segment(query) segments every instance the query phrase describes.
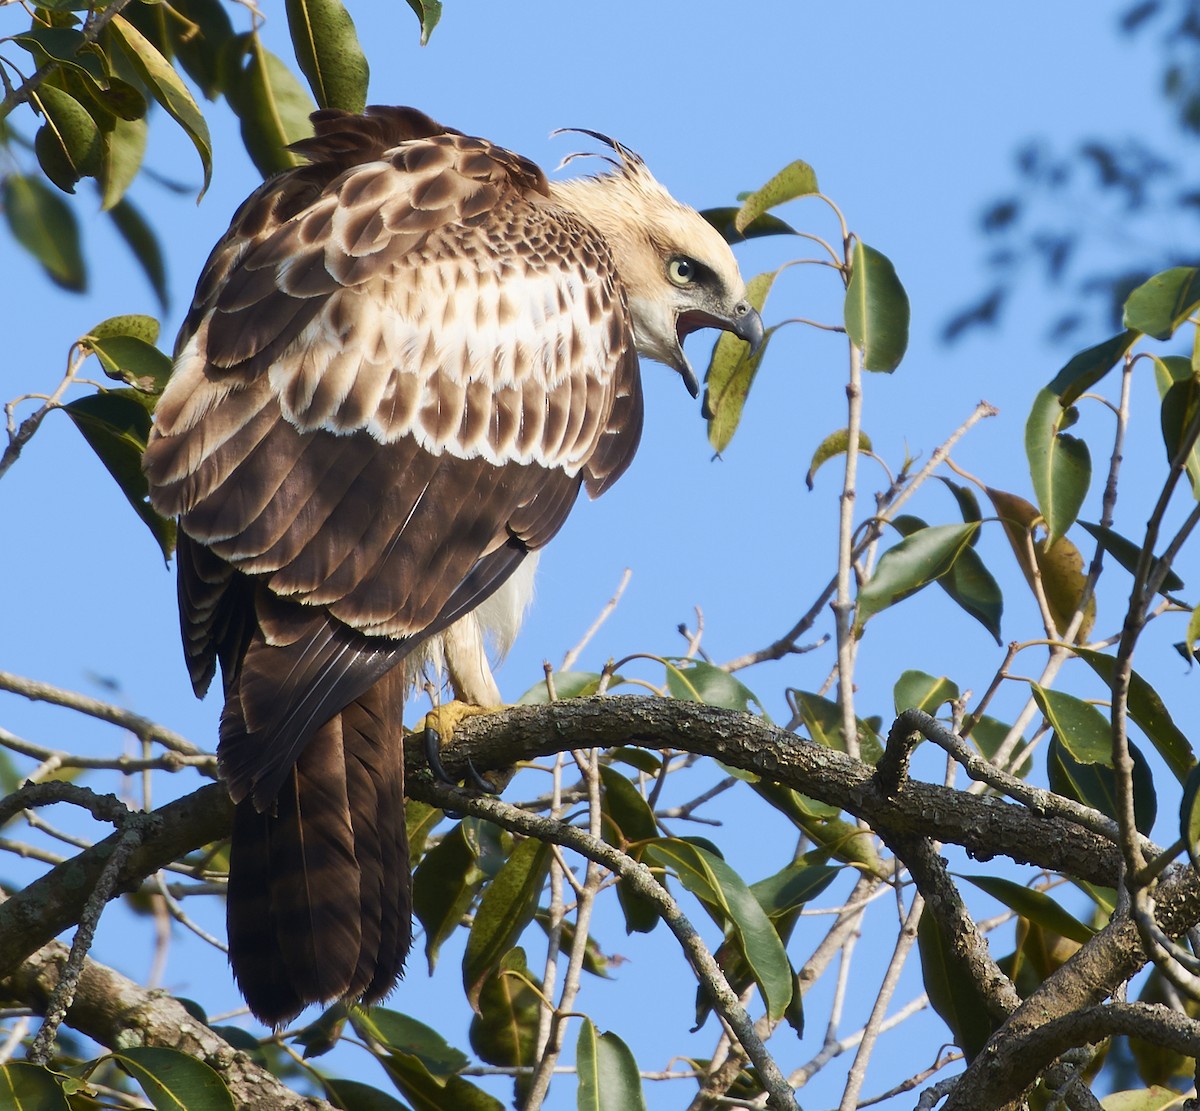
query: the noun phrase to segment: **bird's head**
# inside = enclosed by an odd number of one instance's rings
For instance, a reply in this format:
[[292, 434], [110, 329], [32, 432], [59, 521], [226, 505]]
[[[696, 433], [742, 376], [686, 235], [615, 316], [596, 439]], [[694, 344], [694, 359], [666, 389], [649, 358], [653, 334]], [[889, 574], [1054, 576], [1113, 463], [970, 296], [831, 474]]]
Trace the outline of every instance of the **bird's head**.
[[626, 288], [638, 353], [676, 369], [694, 398], [699, 393], [699, 381], [683, 350], [683, 339], [695, 330], [710, 327], [731, 332], [757, 349], [763, 338], [763, 324], [757, 309], [746, 299], [746, 288], [733, 253], [721, 235], [695, 210], [675, 200], [651, 174], [638, 155], [600, 133], [584, 132], [612, 147], [620, 159], [610, 159], [614, 172], [554, 185], [552, 189], [603, 234], [613, 251], [618, 271]]

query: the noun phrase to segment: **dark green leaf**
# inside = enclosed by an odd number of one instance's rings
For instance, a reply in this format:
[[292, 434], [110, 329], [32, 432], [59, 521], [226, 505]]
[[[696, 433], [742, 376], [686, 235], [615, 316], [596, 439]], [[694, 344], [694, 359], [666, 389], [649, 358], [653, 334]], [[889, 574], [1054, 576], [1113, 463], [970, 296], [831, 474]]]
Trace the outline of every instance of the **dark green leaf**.
[[591, 1020], [584, 1017], [576, 1044], [576, 1065], [578, 1077], [577, 1102], [578, 1111], [646, 1111], [638, 1066], [633, 1054], [621, 1039], [611, 1032], [598, 1035]]
[[478, 1010], [478, 995], [487, 976], [514, 945], [522, 932], [533, 919], [551, 860], [550, 845], [532, 838], [519, 843], [496, 875], [485, 888], [470, 929], [463, 961], [463, 981], [471, 1007]]
[[1194, 868], [1200, 869], [1200, 763], [1192, 767], [1184, 782], [1184, 788], [1180, 806], [1180, 835], [1186, 847]]
[[429, 39], [441, 16], [442, 8], [442, 0], [406, 0], [409, 6], [417, 16], [420, 23], [421, 31], [420, 41], [422, 46], [427, 45]]
[[69, 1111], [69, 1103], [55, 1074], [45, 1067], [23, 1062], [11, 1062], [0, 1065], [0, 1105], [15, 1111]]
[[[101, 168], [105, 141], [95, 121], [85, 107], [68, 93], [44, 82], [32, 95], [35, 105], [47, 120], [36, 136], [35, 146], [41, 163], [55, 184], [67, 192], [74, 192], [73, 184], [85, 176], [96, 176]], [[52, 167], [59, 168], [63, 181], [51, 172]]]
[[798, 197], [819, 193], [815, 170], [805, 162], [797, 160], [782, 169], [763, 186], [748, 196], [734, 218], [734, 229], [742, 233], [769, 210]]
[[91, 334], [82, 338], [81, 344], [95, 354], [109, 377], [123, 381], [144, 393], [159, 394], [165, 386], [172, 369], [171, 360], [153, 345], [134, 335], [120, 334], [102, 337]]
[[[937, 476], [952, 494], [957, 502], [964, 523], [974, 523], [982, 521], [982, 513], [978, 499], [973, 489], [965, 484], [957, 483], [943, 476]], [[972, 541], [973, 547], [978, 539], [978, 535]]]
[[1139, 337], [1140, 333], [1134, 330], [1129, 330], [1083, 351], [1072, 358], [1058, 373], [1047, 388], [1057, 396], [1062, 407], [1069, 407], [1084, 393], [1101, 380], [1127, 353]]
[[[847, 452], [849, 445], [848, 429], [841, 429], [826, 437], [816, 449], [805, 477], [806, 486], [810, 490], [814, 489], [814, 476], [824, 463]], [[864, 433], [860, 431], [858, 435], [858, 451], [868, 452], [873, 450], [870, 438]]]
[[1083, 944], [1090, 940], [1096, 931], [1080, 921], [1064, 909], [1045, 893], [999, 877], [979, 876], [962, 876], [969, 882], [1024, 917], [1053, 932]]
[[203, 184], [199, 195], [203, 197], [211, 178], [211, 141], [206, 122], [194, 100], [175, 70], [154, 45], [121, 15], [116, 15], [109, 25], [127, 58], [152, 95], [182, 128], [191, 140], [200, 158], [203, 171]]
[[98, 340], [106, 340], [116, 336], [132, 336], [152, 345], [156, 342], [160, 332], [159, 320], [144, 314], [124, 314], [108, 318], [89, 329], [86, 335]]
[[464, 834], [463, 823], [459, 823], [433, 848], [429, 851], [414, 872], [413, 887], [413, 911], [425, 930], [425, 949], [430, 975], [435, 968], [440, 947], [460, 924], [484, 879], [484, 875]]
[[1033, 697], [1057, 736], [1075, 760], [1081, 763], [1112, 766], [1112, 734], [1110, 722], [1092, 705], [1068, 694], [1031, 683]]
[[843, 870], [840, 866], [792, 862], [773, 875], [751, 885], [750, 890], [773, 923], [820, 895]]
[[929, 526], [909, 535], [881, 557], [871, 578], [860, 588], [854, 633], [861, 635], [863, 627], [871, 617], [922, 588], [948, 572], [965, 549], [979, 526], [975, 524]]
[[698, 898], [719, 924], [730, 926], [761, 990], [771, 1018], [780, 1019], [792, 997], [793, 978], [786, 954], [779, 936], [759, 903], [739, 875], [720, 858], [692, 843], [670, 838], [665, 838], [647, 845], [643, 853], [644, 858], [672, 871], [689, 891]]
[[[982, 624], [999, 644], [1003, 609], [1003, 597], [999, 586], [974, 548], [977, 534], [959, 554], [950, 570], [936, 580], [939, 586], [963, 609]], [[891, 522], [902, 535], [908, 536], [929, 526], [922, 520], [912, 515], [899, 515]], [[982, 519], [978, 516], [968, 516], [968, 509], [964, 508], [964, 520], [973, 525]]]
[[55, 284], [75, 292], [84, 292], [87, 282], [76, 218], [67, 204], [38, 178], [9, 173], [3, 180], [0, 196], [11, 231], [15, 239], [35, 257]]
[[432, 1076], [445, 1079], [458, 1073], [469, 1064], [469, 1056], [452, 1046], [434, 1029], [408, 1015], [383, 1007], [369, 1007], [351, 1006], [348, 1015], [352, 1026], [361, 1038], [378, 1045], [388, 1052], [405, 1054], [419, 1060]]
[[479, 1010], [471, 1021], [469, 1035], [472, 1048], [481, 1059], [491, 1065], [506, 1067], [530, 1066], [536, 1063], [536, 1055], [541, 997], [531, 984], [539, 984], [528, 970], [524, 949], [516, 948], [505, 955], [493, 973], [486, 978], [479, 996]]
[[392, 1096], [373, 1086], [355, 1080], [327, 1077], [320, 1077], [328, 1100], [343, 1111], [409, 1111], [406, 1107]]
[[692, 701], [758, 715], [771, 721], [758, 697], [730, 673], [704, 661], [689, 658], [675, 657], [666, 660], [666, 685], [671, 697], [686, 701]]
[[[816, 694], [795, 690], [793, 697], [798, 712], [813, 741], [825, 747], [842, 752], [847, 752], [843, 727], [841, 710], [837, 703]], [[857, 723], [860, 758], [873, 765], [883, 753], [883, 747], [875, 730], [860, 719]]]
[[963, 1049], [969, 1061], [982, 1049], [993, 1031], [993, 1021], [989, 1016], [987, 1002], [969, 974], [965, 974], [955, 957], [954, 946], [943, 934], [934, 915], [925, 912], [919, 921], [917, 937], [924, 984], [932, 1007], [945, 1022], [953, 1034], [955, 1042]]
[[149, 223], [144, 219], [138, 209], [127, 199], [122, 199], [110, 208], [109, 215], [119, 233], [129, 247], [151, 286], [163, 310], [168, 309], [168, 292], [165, 265], [158, 239]]
[[255, 165], [265, 177], [300, 164], [300, 156], [288, 149], [289, 145], [311, 134], [310, 113], [316, 109], [307, 92], [279, 58], [264, 47], [257, 34], [248, 34], [232, 39], [229, 48], [227, 99], [240, 121], [243, 141]]
[[[1200, 390], [1190, 359], [1183, 356], [1153, 356], [1156, 384], [1162, 405], [1160, 418], [1168, 459], [1173, 459], [1179, 449], [1182, 437], [1197, 410], [1197, 394]], [[1192, 485], [1193, 496], [1200, 500], [1200, 445], [1192, 445], [1184, 464]]]
[[340, 0], [286, 0], [286, 13], [297, 61], [320, 108], [337, 108], [360, 114], [366, 104], [369, 68], [350, 15]]
[[1057, 396], [1048, 388], [1038, 393], [1026, 424], [1025, 446], [1034, 488], [1051, 543], [1066, 532], [1075, 520], [1090, 485], [1091, 473], [1090, 453], [1084, 441], [1061, 431], [1067, 413], [1060, 404]]
[[[584, 942], [583, 970], [600, 978], [611, 979], [609, 958], [601, 949], [598, 942], [589, 935]], [[559, 925], [562, 951], [569, 951], [574, 947], [575, 930], [571, 920], [563, 919]], [[549, 937], [551, 928], [548, 912], [540, 911], [535, 915], [535, 921]]]
[[135, 1079], [158, 1111], [184, 1111], [201, 1107], [208, 1111], [235, 1111], [231, 1094], [219, 1074], [204, 1062], [174, 1049], [158, 1047], [132, 1047], [111, 1055], [124, 1070]]
[[663, 761], [652, 753], [640, 748], [623, 746], [610, 750], [609, 755], [613, 763], [624, 763], [650, 775], [657, 775], [662, 771]]
[[[658, 837], [657, 824], [648, 804], [632, 782], [613, 768], [601, 765], [600, 774], [604, 791], [601, 799], [602, 815], [602, 835], [607, 842], [626, 851], [631, 844], [635, 846], [634, 856], [640, 859], [640, 846]], [[649, 933], [656, 927], [660, 918], [657, 906], [652, 901], [623, 882], [617, 884], [618, 901], [623, 912], [627, 933]]]
[[1155, 275], [1134, 290], [1125, 301], [1124, 324], [1131, 329], [1135, 329], [1160, 340], [1169, 339], [1177, 328], [1200, 303], [1200, 270], [1190, 267], [1177, 267]]
[[722, 236], [729, 243], [736, 243], [744, 240], [774, 235], [796, 235], [795, 229], [785, 222], [770, 214], [763, 214], [746, 226], [742, 232], [737, 229], [735, 219], [740, 209], [732, 206], [706, 209], [699, 212]]
[[232, 23], [220, 0], [172, 0], [172, 6], [179, 17], [168, 22], [168, 29], [178, 60], [206, 98], [213, 100], [225, 87], [225, 77], [222, 66], [225, 46], [234, 35]]
[[[1101, 525], [1080, 521], [1079, 525], [1094, 538], [1103, 550], [1110, 554], [1123, 568], [1135, 575], [1141, 552], [1140, 547], [1111, 529]], [[1183, 589], [1185, 583], [1172, 571], [1168, 570], [1160, 585], [1160, 591], [1178, 591]], [[1157, 567], [1158, 561], [1154, 560], [1151, 571]]]
[[909, 300], [890, 260], [885, 255], [856, 240], [853, 258], [853, 268], [845, 299], [845, 325], [852, 342], [863, 351], [863, 366], [866, 370], [891, 372], [899, 365], [907, 348], [910, 316]]
[[[747, 343], [728, 332], [722, 332], [716, 342], [704, 377], [705, 385], [703, 411], [708, 420], [708, 436], [714, 450], [720, 453], [729, 445], [738, 426], [748, 394], [775, 329], [768, 328], [756, 353], [752, 355]], [[747, 283], [746, 299], [761, 313], [778, 271], [758, 274]]]
[[[1170, 713], [1155, 689], [1135, 670], [1130, 675], [1127, 703], [1128, 714], [1150, 740], [1175, 775], [1182, 783], [1195, 763], [1195, 757], [1189, 739], [1175, 724]], [[1079, 647], [1074, 650], [1105, 682], [1112, 689], [1116, 662], [1114, 658], [1098, 651]]]
[[323, 1055], [335, 1048], [341, 1038], [348, 1019], [348, 1008], [344, 1003], [339, 1001], [330, 1006], [315, 1020], [295, 1035], [294, 1041], [303, 1047], [303, 1059], [309, 1060]]
[[[982, 715], [971, 732], [970, 738], [983, 756], [994, 763], [1001, 746], [1011, 730], [1011, 726], [987, 715]], [[1012, 752], [1005, 762], [1005, 767], [1021, 778], [1028, 777], [1031, 762], [1027, 760], [1016, 762], [1029, 746], [1022, 739], [1015, 746]]]
[[[1099, 764], [1085, 764], [1076, 760], [1055, 733], [1047, 750], [1048, 775], [1051, 789], [1057, 793], [1092, 807], [1116, 820], [1118, 811], [1117, 803], [1116, 774], [1112, 768]], [[1136, 746], [1130, 743], [1129, 747], [1134, 766], [1133, 777], [1135, 824], [1140, 833], [1148, 834], [1153, 827], [1157, 812], [1157, 799], [1150, 767]]]
[[944, 676], [936, 678], [919, 670], [906, 670], [901, 675], [894, 686], [894, 704], [897, 715], [908, 708], [917, 708], [934, 716], [943, 703], [955, 702], [961, 697], [957, 685]]
[[150, 410], [154, 399], [134, 389], [118, 389], [84, 396], [64, 406], [64, 410], [112, 475], [130, 504], [151, 531], [167, 560], [174, 547], [175, 523], [159, 516], [148, 501], [148, 484], [140, 466], [150, 428]]
[[454, 1076], [447, 1079], [433, 1076], [419, 1058], [404, 1053], [391, 1053], [378, 1058], [397, 1088], [415, 1111], [506, 1111], [500, 1102], [460, 1076]]

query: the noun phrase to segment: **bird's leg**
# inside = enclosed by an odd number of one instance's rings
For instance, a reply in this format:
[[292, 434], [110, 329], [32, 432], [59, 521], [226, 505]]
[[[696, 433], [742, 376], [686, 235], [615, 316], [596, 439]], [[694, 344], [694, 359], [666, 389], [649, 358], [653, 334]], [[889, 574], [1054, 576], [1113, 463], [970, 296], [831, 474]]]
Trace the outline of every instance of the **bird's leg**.
[[[439, 756], [442, 746], [451, 743], [454, 731], [462, 721], [469, 717], [493, 712], [501, 707], [474, 705], [458, 699], [442, 705], [439, 701], [437, 688], [427, 683], [426, 688], [434, 705], [415, 731], [421, 732], [424, 754], [428, 764], [435, 777], [441, 782], [452, 785], [459, 781], [447, 773]], [[484, 793], [497, 794], [497, 790], [482, 777], [468, 756], [466, 763], [466, 774], [461, 778], [465, 786]]]

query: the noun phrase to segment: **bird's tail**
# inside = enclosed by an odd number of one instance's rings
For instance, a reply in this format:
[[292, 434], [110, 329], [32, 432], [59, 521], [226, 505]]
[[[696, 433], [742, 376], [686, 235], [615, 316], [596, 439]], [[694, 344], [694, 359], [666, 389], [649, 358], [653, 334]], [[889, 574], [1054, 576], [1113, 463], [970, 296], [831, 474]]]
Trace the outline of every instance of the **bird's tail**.
[[251, 796], [236, 804], [227, 909], [230, 959], [237, 982], [251, 1010], [267, 1024], [282, 1025], [309, 1004], [341, 998], [374, 1002], [386, 995], [400, 973], [411, 942], [411, 879], [404, 811], [402, 729], [404, 667], [395, 668], [316, 732], [286, 779], [272, 809], [259, 813]]

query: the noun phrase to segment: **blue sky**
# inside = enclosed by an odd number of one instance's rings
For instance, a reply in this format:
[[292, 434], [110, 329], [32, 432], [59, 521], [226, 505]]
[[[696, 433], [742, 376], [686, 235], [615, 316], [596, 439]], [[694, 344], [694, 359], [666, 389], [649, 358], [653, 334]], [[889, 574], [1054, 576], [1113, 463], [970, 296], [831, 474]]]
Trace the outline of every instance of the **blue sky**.
[[[570, 137], [549, 138], [554, 127], [595, 127], [637, 150], [675, 195], [698, 207], [727, 204], [796, 157], [809, 161], [860, 237], [891, 257], [913, 303], [910, 353], [895, 375], [869, 377], [864, 426], [894, 469], [906, 450], [926, 455], [985, 398], [1001, 408], [955, 455], [966, 468], [1028, 496], [1021, 437], [1030, 399], [1070, 352], [1045, 345], [1046, 295], [1034, 287], [1019, 295], [1007, 325], [946, 348], [937, 337], [947, 317], [984, 286], [978, 216], [986, 202], [1013, 186], [1013, 150], [1031, 137], [1067, 148], [1083, 136], [1137, 133], [1166, 151], [1176, 142], [1157, 95], [1158, 61], [1151, 36], [1130, 42], [1114, 31], [1121, 3], [924, 4], [771, 2], [751, 5], [664, 1], [639, 5], [449, 1], [429, 47], [421, 49], [406, 5], [378, 0], [351, 6], [372, 67], [371, 101], [415, 104], [447, 124], [503, 142], [549, 168], [573, 148]], [[809, 494], [802, 482], [814, 446], [844, 422], [845, 348], [834, 336], [791, 327], [771, 347], [738, 435], [722, 460], [713, 461], [698, 408], [669, 370], [646, 364], [647, 418], [643, 447], [630, 473], [598, 504], [581, 504], [542, 561], [536, 605], [499, 681], [513, 699], [575, 643], [630, 566], [634, 576], [621, 604], [580, 662], [597, 670], [609, 656], [683, 650], [676, 626], [704, 608], [707, 652], [720, 661], [767, 644], [790, 626], [833, 572], [838, 474], [830, 465]], [[113, 677], [126, 704], [208, 746], [215, 742], [216, 702], [194, 703], [178, 651], [173, 582], [150, 539], [66, 420], [52, 416], [0, 486], [1, 669], [92, 692], [90, 674]], [[156, 311], [150, 290], [83, 197], [93, 291], [83, 299], [58, 293], [11, 241], [0, 242], [5, 294], [0, 309], [8, 356], [0, 364], [0, 400], [54, 386], [71, 339], [110, 314]], [[580, 1004], [644, 1052], [643, 1067], [665, 1067], [670, 1052], [708, 1053], [713, 1027], [690, 1039], [692, 984], [670, 946], [630, 939], [608, 918], [601, 945], [628, 956], [615, 987], [590, 985]], [[865, 713], [889, 713], [891, 681], [905, 667], [916, 667], [982, 690], [999, 660], [986, 634], [935, 597], [913, 609], [879, 617], [864, 644], [859, 703]], [[141, 183], [134, 194], [164, 235], [173, 294], [161, 345], [169, 348], [200, 266], [236, 205], [257, 181], [225, 108], [214, 105], [215, 178], [201, 206]], [[0, 723], [38, 742], [108, 752], [121, 741], [108, 729], [0, 695]], [[800, 267], [781, 280], [764, 316], [839, 320], [840, 289], [831, 271]], [[444, 1010], [455, 983], [455, 957], [445, 956], [446, 989], [428, 981], [419, 956], [392, 1002], [465, 1043], [465, 1009]], [[737, 865], [766, 874], [785, 863], [791, 848], [782, 829], [742, 829], [749, 814], [731, 808], [717, 837]], [[769, 665], [744, 677], [777, 716], [784, 686], [817, 689], [831, 663], [828, 651]], [[170, 987], [201, 998], [214, 1014], [237, 1002], [220, 957], [201, 953], [172, 965]], [[917, 1043], [932, 1054], [944, 1036], [935, 1018], [880, 1052], [866, 1095], [902, 1078]], [[97, 955], [140, 977], [146, 931], [115, 911], [106, 917]], [[148, 165], [178, 181], [199, 182], [192, 148], [160, 117], [153, 126]], [[791, 243], [749, 244], [739, 253], [746, 276], [794, 257]], [[648, 1011], [628, 983], [666, 961], [676, 974]], [[803, 1046], [779, 1047], [786, 1069], [815, 1053], [824, 1021], [821, 996], [810, 1002], [811, 1031]], [[801, 1097], [808, 1108], [836, 1105], [844, 1068], [835, 1063]], [[804, 200], [782, 214], [794, 225], [829, 236], [835, 227], [820, 204]], [[1015, 585], [1007, 591], [1006, 638], [1031, 629], [1033, 610]], [[930, 489], [913, 510], [940, 522], [954, 519], [951, 500]], [[1010, 558], [996, 529], [980, 548], [997, 567]], [[650, 1087], [651, 1108], [680, 1106], [681, 1091]], [[284, 52], [283, 16], [270, 4], [268, 35]], [[694, 364], [705, 365], [708, 340], [697, 335], [687, 345]], [[771, 867], [751, 864], [766, 842], [779, 851]], [[1183, 669], [1166, 654], [1153, 658], [1178, 679]], [[574, 1106], [569, 1083], [549, 1106]], [[801, 960], [818, 935], [792, 944]], [[895, 925], [880, 921], [889, 951]], [[901, 1002], [920, 989], [911, 975]]]

